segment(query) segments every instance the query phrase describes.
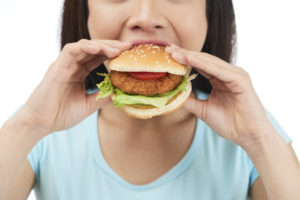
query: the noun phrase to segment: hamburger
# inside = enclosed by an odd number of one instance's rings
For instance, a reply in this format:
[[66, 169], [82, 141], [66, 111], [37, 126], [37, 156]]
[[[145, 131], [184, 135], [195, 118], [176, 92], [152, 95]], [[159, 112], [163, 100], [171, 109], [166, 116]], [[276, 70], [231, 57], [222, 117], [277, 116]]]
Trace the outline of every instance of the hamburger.
[[152, 117], [169, 113], [175, 110], [181, 106], [189, 96], [191, 92], [191, 80], [195, 77], [193, 76], [189, 77], [190, 67], [176, 62], [170, 56], [165, 50], [166, 46], [153, 44], [142, 44], [134, 46], [130, 49], [121, 53], [119, 56], [108, 61], [107, 67], [111, 74], [97, 74], [105, 77], [104, 81], [98, 84], [99, 92], [96, 100], [107, 96], [111, 96], [115, 106], [122, 109], [130, 116], [142, 119], [147, 119]]

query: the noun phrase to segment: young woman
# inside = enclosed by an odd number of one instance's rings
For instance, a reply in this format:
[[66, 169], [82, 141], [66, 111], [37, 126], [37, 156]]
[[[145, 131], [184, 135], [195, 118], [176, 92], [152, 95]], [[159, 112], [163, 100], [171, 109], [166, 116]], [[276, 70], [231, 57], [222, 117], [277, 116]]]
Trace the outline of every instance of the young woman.
[[[37, 199], [49, 200], [60, 199], [192, 199], [220, 200], [246, 199], [250, 196], [254, 199], [290, 200], [299, 199], [300, 172], [299, 163], [290, 144], [290, 138], [286, 135], [272, 116], [265, 110], [252, 86], [249, 75], [241, 68], [230, 64], [235, 38], [235, 26], [233, 6], [231, 0], [65, 0], [62, 27], [62, 52], [50, 67], [44, 78], [21, 109], [1, 127], [0, 140], [0, 200], [25, 199], [34, 187]], [[96, 72], [105, 70], [104, 60], [118, 56], [121, 52], [130, 48], [138, 40], [144, 42], [153, 40], [166, 42], [171, 45], [165, 50], [178, 62], [192, 66], [200, 75], [193, 83], [193, 93], [182, 108], [170, 114], [147, 120], [141, 120], [129, 117], [120, 110], [115, 108], [108, 98], [95, 101], [97, 93], [93, 93], [97, 79]]]

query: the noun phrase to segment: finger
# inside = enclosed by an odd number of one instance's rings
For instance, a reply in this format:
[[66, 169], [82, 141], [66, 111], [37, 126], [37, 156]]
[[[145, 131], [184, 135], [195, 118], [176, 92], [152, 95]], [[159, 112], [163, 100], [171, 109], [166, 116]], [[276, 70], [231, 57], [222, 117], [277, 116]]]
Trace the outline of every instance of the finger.
[[128, 41], [129, 42], [123, 42], [116, 40], [91, 40], [87, 42], [97, 45], [102, 46], [103, 46], [113, 49], [117, 49], [121, 52], [122, 52], [129, 49], [132, 45], [132, 43]]
[[200, 100], [190, 96], [186, 101], [183, 106], [186, 110], [192, 113], [196, 116], [202, 120], [204, 120], [204, 116], [205, 110], [204, 111], [205, 105], [207, 101], [203, 100]]
[[93, 42], [99, 43], [99, 44], [103, 43], [111, 47], [116, 48], [123, 50], [125, 50], [131, 47], [132, 46], [132, 42], [128, 41], [111, 40], [90, 40]]
[[213, 76], [199, 69], [195, 69], [196, 71], [204, 77], [209, 80], [213, 78]]
[[188, 64], [192, 66], [200, 73], [207, 78], [210, 79], [213, 77], [215, 77], [225, 82], [228, 82], [234, 80], [235, 75], [237, 74], [237, 70], [233, 66], [226, 62], [218, 58], [204, 53], [185, 50], [180, 48], [172, 48], [172, 46], [166, 51], [169, 51], [173, 59], [183, 64]]
[[[104, 47], [102, 48], [106, 47], [111, 49], [120, 53], [128, 49], [132, 46], [132, 43], [130, 42], [123, 42], [115, 40], [80, 40], [83, 42], [93, 44], [97, 46]], [[85, 57], [82, 59], [79, 58], [79, 62], [82, 63], [88, 62], [93, 59], [94, 59], [93, 55], [89, 55], [86, 57]], [[108, 58], [112, 58], [118, 55], [113, 54], [111, 57], [109, 56], [106, 57]], [[101, 55], [101, 52], [96, 52], [96, 54]]]
[[[112, 58], [119, 54], [122, 51], [130, 47], [130, 43], [123, 43], [115, 42], [114, 44], [120, 43], [118, 44], [121, 44], [117, 47], [118, 46], [113, 46], [106, 44], [108, 41], [104, 42], [100, 41], [82, 39], [78, 42], [73, 43], [69, 43], [65, 45], [61, 53], [62, 53], [62, 57], [66, 57], [69, 62], [75, 61], [77, 62], [81, 62], [81, 63], [87, 60], [89, 60], [92, 55], [103, 55]], [[111, 43], [113, 43], [112, 40]]]
[[97, 94], [98, 96], [97, 91], [96, 93], [88, 95], [87, 96], [87, 106], [88, 106], [87, 110], [89, 110], [90, 114], [103, 107], [107, 104], [112, 102], [111, 98], [110, 97], [110, 96], [96, 100]]
[[179, 47], [179, 46], [172, 44], [169, 51], [173, 51], [175, 50], [184, 53], [184, 52], [187, 53], [194, 55], [201, 55], [203, 59], [207, 60], [208, 61], [212, 61], [219, 64], [225, 64], [224, 67], [228, 69], [235, 70], [237, 67], [234, 66], [219, 58], [213, 55], [203, 52], [190, 51]]
[[[90, 58], [85, 60], [84, 65], [87, 70], [88, 71], [90, 72], [91, 71], [97, 67], [107, 59], [108, 57], [103, 58], [101, 55], [98, 55], [98, 56]], [[111, 45], [110, 48], [112, 45], [112, 48], [119, 48], [121, 52], [122, 51], [129, 49], [131, 46], [131, 42], [122, 42], [113, 40], [109, 40], [109, 41], [104, 40], [99, 43], [101, 45], [103, 45], [104, 42], [107, 46]], [[92, 41], [97, 43], [100, 41]]]
[[92, 43], [93, 49], [89, 49], [89, 45], [83, 45], [81, 49], [83, 52], [83, 54], [79, 55], [76, 60], [79, 64], [86, 62], [90, 60], [85, 54], [86, 53], [92, 56], [93, 59], [95, 56], [99, 56], [99, 55], [103, 57], [103, 61], [108, 58], [112, 58], [115, 57], [121, 53], [122, 49], [115, 48], [103, 43], [99, 44], [95, 43]]
[[81, 61], [88, 57], [90, 55], [95, 55], [98, 50], [98, 45], [93, 44], [82, 40], [82, 41], [75, 43], [69, 43], [65, 45], [60, 54], [58, 58], [58, 61], [61, 61], [66, 66], [68, 66], [73, 63]]
[[[183, 56], [182, 54], [178, 54], [177, 52], [172, 53], [175, 49], [178, 50], [179, 48], [179, 47], [175, 45], [174, 47], [172, 46], [173, 47], [168, 47], [164, 50], [168, 53], [171, 54], [173, 53], [173, 55], [172, 57], [176, 59], [176, 61], [182, 64], [187, 64], [187, 62]], [[205, 77], [205, 78], [209, 79], [213, 78], [211, 77], [213, 76], [207, 73], [202, 70], [198, 69], [195, 70], [199, 72], [198, 73]]]
[[102, 56], [99, 56], [95, 57], [91, 60], [83, 64], [85, 68], [88, 72], [89, 73], [97, 67], [102, 63], [103, 63], [103, 59]]

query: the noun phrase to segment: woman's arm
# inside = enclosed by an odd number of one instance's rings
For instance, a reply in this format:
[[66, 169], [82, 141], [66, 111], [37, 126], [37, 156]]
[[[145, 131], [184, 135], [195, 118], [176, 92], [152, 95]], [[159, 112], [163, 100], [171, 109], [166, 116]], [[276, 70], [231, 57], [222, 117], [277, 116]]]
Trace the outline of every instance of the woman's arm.
[[260, 177], [259, 176], [253, 184], [250, 192], [250, 196], [252, 200], [268, 200], [268, 198], [263, 184]]
[[29, 152], [38, 141], [43, 137], [53, 132], [67, 129], [75, 125], [94, 112], [109, 102], [109, 97], [96, 101], [97, 94], [86, 94], [84, 83], [85, 77], [94, 69], [106, 60], [117, 56], [123, 51], [128, 49], [133, 45], [129, 42], [123, 42], [112, 40], [87, 40], [83, 39], [78, 42], [66, 44], [54, 63], [49, 68], [45, 76], [41, 82], [31, 95], [20, 111], [12, 118], [4, 124], [0, 131], [0, 200], [5, 199], [14, 179], [26, 157]]
[[19, 111], [16, 115], [4, 124], [0, 131], [0, 185], [0, 200], [5, 200], [7, 193], [11, 187], [16, 176], [22, 164], [25, 160], [27, 155], [36, 143], [41, 139], [42, 135], [42, 130], [37, 129], [32, 127], [29, 121], [23, 119], [22, 111]]
[[277, 200], [287, 199], [291, 200], [295, 199], [296, 200], [300, 198], [300, 193], [299, 189], [300, 183], [300, 167], [299, 162], [291, 146], [286, 144], [282, 138], [274, 129], [270, 129], [268, 134], [260, 134], [265, 136], [254, 141], [250, 140], [242, 146], [246, 151], [254, 164], [260, 176], [262, 182], [264, 186], [268, 199]]
[[29, 196], [29, 195], [33, 188], [35, 184], [35, 174], [32, 167], [27, 159], [25, 159], [23, 163], [21, 165], [17, 174], [16, 175], [12, 185], [11, 186], [5, 198], [5, 200], [27, 200]]
[[[252, 186], [251, 191], [251, 198], [254, 200], [268, 200], [265, 188], [263, 183], [260, 177], [259, 176]], [[296, 154], [291, 144], [288, 144], [288, 148], [291, 154], [293, 155], [294, 159], [298, 161]]]

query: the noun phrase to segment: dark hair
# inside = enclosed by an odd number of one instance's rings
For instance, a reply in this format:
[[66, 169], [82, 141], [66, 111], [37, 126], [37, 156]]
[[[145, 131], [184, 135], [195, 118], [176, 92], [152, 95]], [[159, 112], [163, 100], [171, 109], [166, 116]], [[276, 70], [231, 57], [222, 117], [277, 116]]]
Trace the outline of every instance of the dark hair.
[[[206, 0], [206, 12], [208, 24], [208, 28], [207, 37], [202, 51], [216, 56], [228, 62], [231, 62], [235, 52], [236, 36], [236, 29], [234, 9], [233, 7], [232, 0]], [[64, 5], [62, 18], [61, 41], [61, 50], [66, 43], [76, 42], [81, 39], [90, 39], [87, 24], [88, 15], [89, 15], [87, 0], [65, 0]], [[96, 84], [100, 82], [103, 79], [95, 73], [100, 72], [107, 72], [104, 66], [99, 66], [88, 75], [85, 81], [86, 89], [92, 89], [96, 87]], [[209, 94], [213, 88], [207, 79], [200, 75], [193, 81], [193, 89], [202, 91]], [[192, 73], [197, 73], [193, 68]]]

